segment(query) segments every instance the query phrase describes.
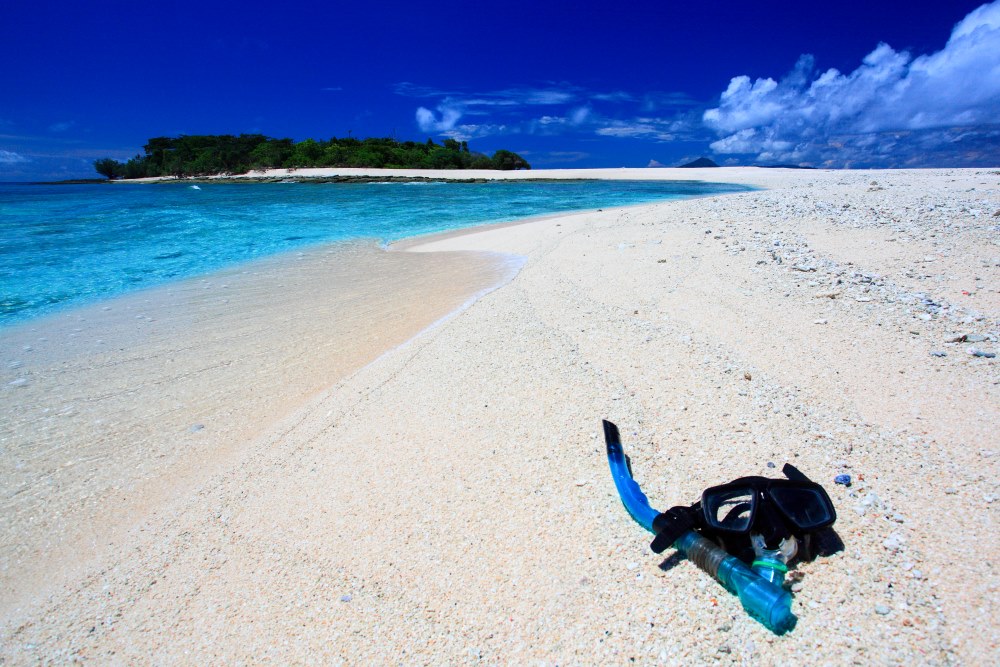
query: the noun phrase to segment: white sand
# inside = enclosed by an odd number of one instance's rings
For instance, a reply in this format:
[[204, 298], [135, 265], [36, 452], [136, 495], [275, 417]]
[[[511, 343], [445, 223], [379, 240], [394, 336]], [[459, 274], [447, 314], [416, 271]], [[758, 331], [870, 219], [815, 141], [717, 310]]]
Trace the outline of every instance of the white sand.
[[[229, 663], [591, 663], [666, 662], [994, 664], [1000, 660], [996, 516], [1000, 364], [966, 350], [997, 351], [1000, 287], [1000, 174], [986, 170], [843, 172], [720, 170], [633, 170], [627, 177], [681, 176], [768, 186], [767, 191], [574, 215], [437, 239], [409, 249], [422, 251], [487, 250], [523, 255], [527, 261], [515, 279], [432, 331], [365, 366], [279, 418], [196, 483], [133, 517], [131, 528], [52, 566], [50, 582], [4, 607], [0, 656], [11, 663], [50, 661]], [[747, 474], [774, 474], [787, 460], [826, 485], [837, 506], [844, 552], [800, 566], [796, 630], [778, 639], [744, 614], [735, 599], [685, 561], [664, 572], [614, 494], [599, 427], [602, 416], [619, 424], [638, 479], [656, 507], [691, 502], [704, 487]], [[985, 335], [982, 343], [947, 343], [954, 333]], [[831, 482], [844, 471], [857, 480], [850, 490]], [[79, 560], [87, 563], [67, 578], [59, 573]]]

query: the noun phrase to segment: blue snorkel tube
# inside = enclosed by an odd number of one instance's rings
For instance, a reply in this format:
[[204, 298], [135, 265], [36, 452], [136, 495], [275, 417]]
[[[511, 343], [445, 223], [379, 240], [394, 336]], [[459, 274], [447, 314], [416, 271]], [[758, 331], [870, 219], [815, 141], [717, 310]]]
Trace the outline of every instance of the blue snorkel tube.
[[[720, 548], [693, 530], [687, 530], [674, 542], [673, 546], [730, 592], [737, 595], [746, 612], [778, 636], [794, 628], [797, 618], [791, 613], [791, 594], [748, 567], [744, 562]], [[653, 526], [661, 513], [650, 506], [647, 498], [634, 480], [621, 444], [617, 427], [604, 420], [608, 460], [614, 482], [623, 504], [632, 518], [644, 528], [655, 535], [659, 531]]]

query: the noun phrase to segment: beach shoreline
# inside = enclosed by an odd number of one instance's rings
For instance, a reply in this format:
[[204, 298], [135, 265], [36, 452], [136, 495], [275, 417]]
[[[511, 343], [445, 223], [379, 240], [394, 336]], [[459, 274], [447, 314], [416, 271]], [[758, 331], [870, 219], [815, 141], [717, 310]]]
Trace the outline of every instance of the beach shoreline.
[[[807, 661], [822, 654], [828, 662], [975, 662], [998, 657], [998, 573], [981, 563], [996, 549], [997, 431], [1000, 421], [998, 361], [968, 351], [996, 352], [1000, 332], [1000, 247], [995, 236], [1000, 189], [997, 172], [985, 169], [846, 172], [724, 168], [697, 170], [585, 170], [632, 180], [638, 173], [752, 185], [759, 191], [552, 216], [407, 240], [383, 255], [414, 261], [414, 292], [403, 300], [420, 302], [456, 281], [426, 265], [465, 258], [474, 273], [487, 257], [523, 257], [523, 263], [482, 276], [479, 300], [453, 297], [448, 321], [425, 321], [397, 344], [341, 375], [319, 370], [316, 389], [246, 439], [239, 456], [221, 462], [173, 496], [121, 521], [122, 529], [74, 571], [71, 551], [44, 564], [69, 574], [55, 584], [38, 575], [2, 615], [0, 656], [14, 664], [79, 657], [122, 661], [197, 660], [502, 662]], [[663, 572], [613, 492], [597, 424], [602, 417], [619, 423], [638, 479], [654, 504], [690, 503], [702, 488], [789, 461], [825, 485], [837, 507], [844, 552], [799, 567], [795, 604], [800, 626], [780, 640], [746, 617], [732, 598], [686, 563]], [[305, 272], [289, 291], [305, 297], [317, 274]], [[943, 513], [954, 519], [951, 540], [933, 519]], [[854, 477], [852, 488], [832, 485], [836, 473]], [[6, 559], [5, 577], [21, 573]], [[505, 179], [541, 173], [502, 172]], [[305, 352], [299, 370], [316, 361]]]
[[304, 182], [405, 182], [451, 181], [458, 183], [479, 183], [495, 181], [516, 181], [537, 182], [577, 180], [697, 181], [731, 183], [759, 187], [776, 181], [774, 174], [827, 173], [835, 170], [822, 170], [754, 167], [678, 168], [587, 168], [575, 169], [497, 170], [390, 169], [322, 167], [324, 168], [279, 168], [263, 170], [252, 170], [243, 174], [222, 174], [194, 177], [156, 177], [108, 181], [116, 184], [137, 183], [247, 183], [260, 182], [273, 183]]

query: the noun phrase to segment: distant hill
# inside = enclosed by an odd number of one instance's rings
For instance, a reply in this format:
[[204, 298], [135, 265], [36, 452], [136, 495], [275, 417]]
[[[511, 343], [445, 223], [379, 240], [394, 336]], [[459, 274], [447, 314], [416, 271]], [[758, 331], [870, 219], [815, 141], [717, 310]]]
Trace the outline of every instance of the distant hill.
[[701, 157], [686, 164], [681, 165], [680, 168], [716, 168], [720, 166], [709, 158]]

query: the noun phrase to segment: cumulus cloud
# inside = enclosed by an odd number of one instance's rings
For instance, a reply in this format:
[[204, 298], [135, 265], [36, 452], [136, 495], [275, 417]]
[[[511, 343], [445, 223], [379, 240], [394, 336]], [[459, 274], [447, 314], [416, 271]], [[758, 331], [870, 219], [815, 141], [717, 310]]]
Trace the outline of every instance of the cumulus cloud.
[[476, 138], [505, 133], [517, 133], [516, 128], [508, 128], [505, 124], [491, 123], [458, 123], [466, 113], [477, 113], [470, 112], [459, 103], [447, 100], [436, 107], [436, 112], [424, 107], [418, 107], [415, 116], [417, 124], [421, 131], [451, 138], [461, 141], [466, 141]]
[[442, 104], [437, 107], [438, 112], [437, 116], [433, 111], [424, 107], [419, 107], [416, 112], [416, 120], [418, 125], [422, 131], [427, 132], [443, 133], [453, 130], [459, 120], [462, 116], [462, 110], [456, 106]]
[[0, 150], [0, 164], [11, 164], [26, 163], [30, 161], [29, 159], [13, 151]]
[[703, 123], [720, 136], [710, 147], [718, 154], [754, 154], [759, 161], [793, 161], [828, 166], [850, 166], [889, 160], [889, 165], [920, 163], [920, 151], [939, 160], [947, 146], [962, 147], [952, 163], [969, 164], [982, 152], [975, 150], [976, 139], [994, 146], [1000, 110], [1000, 0], [974, 10], [955, 26], [943, 50], [915, 58], [884, 43], [877, 46], [852, 73], [844, 74], [832, 68], [816, 76], [813, 56], [803, 55], [785, 79], [734, 77], [722, 95], [718, 107], [703, 112]]

